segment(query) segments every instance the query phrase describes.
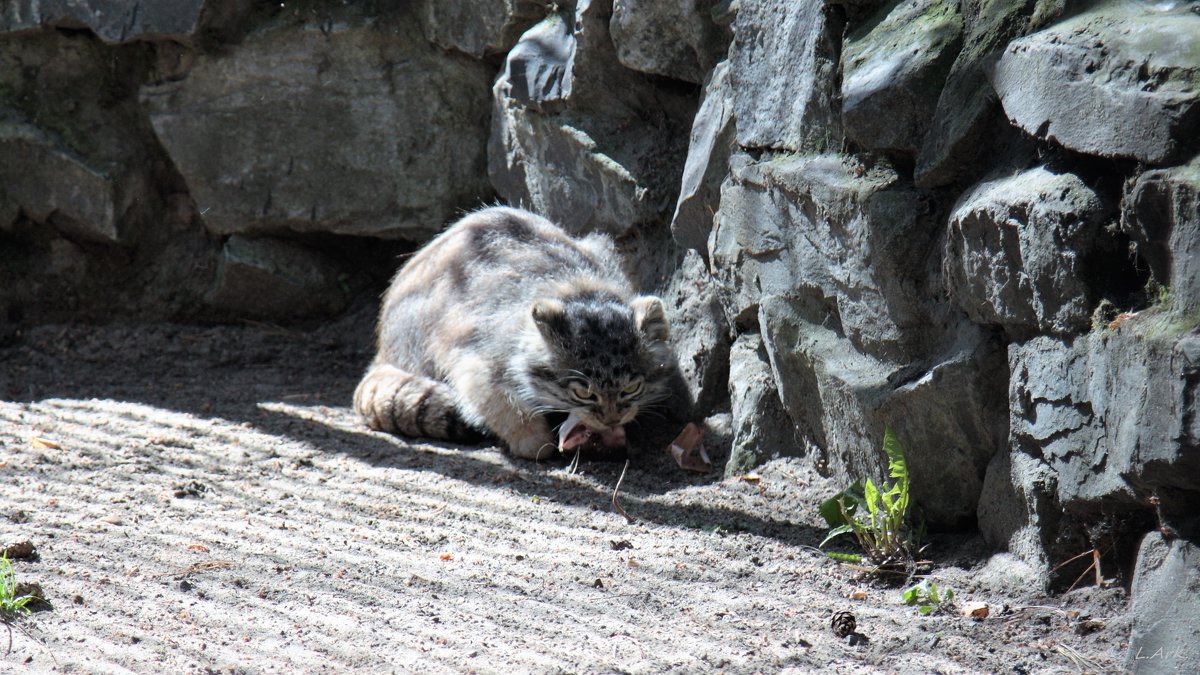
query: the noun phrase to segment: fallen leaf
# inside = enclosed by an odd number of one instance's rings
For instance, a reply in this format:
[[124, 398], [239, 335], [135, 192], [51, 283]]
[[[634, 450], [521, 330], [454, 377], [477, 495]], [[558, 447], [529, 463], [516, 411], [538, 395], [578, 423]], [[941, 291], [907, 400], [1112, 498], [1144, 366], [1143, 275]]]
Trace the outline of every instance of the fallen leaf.
[[36, 448], [44, 449], [62, 450], [61, 446], [56, 442], [40, 437], [35, 436], [30, 439], [31, 445]]
[[747, 474], [739, 476], [738, 475], [738, 479], [745, 482], [756, 483], [761, 481], [761, 477], [757, 474]]
[[989, 606], [984, 602], [975, 601], [963, 603], [960, 610], [963, 616], [973, 619], [983, 619], [989, 616]]
[[100, 518], [100, 521], [108, 524], [117, 525], [124, 525], [124, 520], [119, 516], [114, 515], [104, 516], [105, 517]]
[[864, 600], [868, 597], [868, 593], [864, 590], [856, 590], [849, 593], [849, 598], [855, 600]]
[[439, 556], [441, 560], [446, 561], [450, 561], [454, 559], [454, 558], [453, 554], [449, 553], [444, 553]]
[[209, 548], [202, 544], [192, 544], [187, 546], [187, 549], [190, 550], [207, 553], [209, 552]]

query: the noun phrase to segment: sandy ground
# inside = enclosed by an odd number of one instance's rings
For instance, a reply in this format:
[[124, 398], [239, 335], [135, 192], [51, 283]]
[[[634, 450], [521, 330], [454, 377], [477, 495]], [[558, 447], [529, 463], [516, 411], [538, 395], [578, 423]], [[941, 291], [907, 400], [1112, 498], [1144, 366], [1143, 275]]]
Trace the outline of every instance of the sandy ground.
[[[991, 617], [977, 622], [951, 611], [926, 617], [901, 602], [900, 592], [827, 559], [813, 549], [824, 535], [815, 506], [835, 489], [795, 460], [773, 462], [747, 478], [687, 475], [662, 454], [648, 453], [631, 464], [617, 496], [633, 524], [610, 505], [622, 463], [590, 462], [571, 475], [564, 460], [536, 463], [511, 459], [496, 449], [420, 444], [366, 430], [347, 407], [354, 385], [370, 356], [371, 308], [365, 308], [313, 333], [267, 326], [44, 326], [27, 329], [0, 350], [0, 543], [30, 539], [38, 555], [14, 563], [18, 580], [39, 582], [49, 603], [13, 626], [11, 648], [0, 652], [0, 669], [79, 672], [903, 672], [1075, 672], [1119, 669], [1128, 635], [1123, 590], [1087, 588], [1060, 597], [1038, 598], [1015, 574], [996, 574], [976, 538], [942, 536], [930, 550], [940, 583], [955, 587], [960, 601], [990, 602]], [[830, 614], [851, 610], [866, 641], [854, 645], [832, 634]]]

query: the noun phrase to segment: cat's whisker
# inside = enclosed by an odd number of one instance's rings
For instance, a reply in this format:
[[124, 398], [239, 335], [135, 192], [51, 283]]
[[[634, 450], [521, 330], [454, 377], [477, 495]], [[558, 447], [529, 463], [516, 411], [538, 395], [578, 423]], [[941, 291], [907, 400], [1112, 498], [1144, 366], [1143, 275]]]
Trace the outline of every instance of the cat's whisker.
[[650, 417], [661, 420], [666, 420], [667, 416], [661, 412], [653, 409], [647, 409], [639, 412], [638, 418], [637, 418], [631, 423], [637, 423], [645, 418]]
[[532, 409], [532, 414], [536, 416], [544, 416], [550, 414], [569, 414], [569, 410], [551, 406], [540, 406]]

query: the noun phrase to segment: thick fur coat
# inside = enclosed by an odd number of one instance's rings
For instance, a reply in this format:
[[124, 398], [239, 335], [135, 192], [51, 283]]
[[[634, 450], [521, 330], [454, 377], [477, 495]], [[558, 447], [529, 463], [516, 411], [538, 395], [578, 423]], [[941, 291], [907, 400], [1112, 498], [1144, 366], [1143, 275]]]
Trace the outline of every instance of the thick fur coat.
[[[606, 445], [623, 444], [625, 425], [657, 416], [674, 417], [687, 405], [669, 335], [663, 304], [657, 297], [635, 295], [609, 238], [598, 234], [576, 239], [544, 218], [522, 210], [497, 206], [469, 214], [424, 247], [399, 271], [385, 295], [377, 331], [378, 353], [355, 393], [355, 407], [371, 427], [408, 436], [463, 441], [477, 440], [481, 431], [498, 437], [516, 457], [543, 458], [558, 450], [564, 436], [592, 435]], [[579, 423], [579, 433], [555, 435], [551, 422], [566, 415]]]

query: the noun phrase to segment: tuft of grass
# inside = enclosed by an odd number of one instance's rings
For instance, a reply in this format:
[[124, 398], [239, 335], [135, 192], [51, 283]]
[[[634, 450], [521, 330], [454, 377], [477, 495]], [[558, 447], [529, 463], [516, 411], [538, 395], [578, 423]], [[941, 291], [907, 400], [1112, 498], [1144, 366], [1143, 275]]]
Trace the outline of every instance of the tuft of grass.
[[907, 605], [916, 605], [919, 613], [925, 615], [950, 609], [953, 605], [955, 593], [953, 589], [945, 586], [940, 588], [932, 580], [924, 579], [919, 583], [906, 589], [902, 593], [902, 598]]
[[17, 596], [16, 592], [17, 586], [13, 567], [6, 554], [0, 554], [0, 618], [7, 618], [13, 615], [30, 612], [29, 605], [37, 600], [36, 596], [28, 595]]
[[1165, 307], [1171, 304], [1171, 295], [1169, 286], [1161, 283], [1151, 278], [1146, 284], [1144, 289], [1147, 297], [1152, 304]]
[[[902, 567], [911, 564], [919, 538], [909, 525], [910, 481], [902, 446], [898, 438], [890, 428], [885, 428], [883, 449], [888, 459], [889, 475], [892, 481], [881, 488], [869, 479], [859, 482], [820, 505], [820, 513], [832, 529], [821, 543], [821, 547], [833, 539], [844, 534], [853, 534], [862, 548], [865, 560], [879, 568]], [[845, 560], [845, 554], [838, 554], [834, 559]]]

